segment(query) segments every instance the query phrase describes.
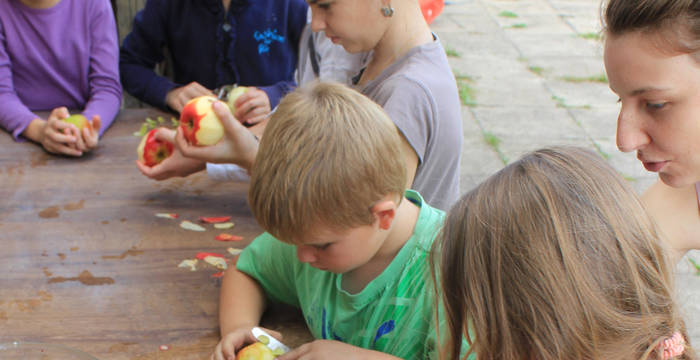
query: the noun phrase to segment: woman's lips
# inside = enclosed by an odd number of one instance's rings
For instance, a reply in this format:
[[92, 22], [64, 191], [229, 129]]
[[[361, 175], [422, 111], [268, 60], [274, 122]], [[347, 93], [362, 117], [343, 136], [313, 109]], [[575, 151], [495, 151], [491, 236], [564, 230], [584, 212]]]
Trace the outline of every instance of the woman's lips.
[[667, 161], [654, 162], [650, 162], [642, 161], [643, 165], [647, 171], [654, 172], [659, 172], [667, 163]]

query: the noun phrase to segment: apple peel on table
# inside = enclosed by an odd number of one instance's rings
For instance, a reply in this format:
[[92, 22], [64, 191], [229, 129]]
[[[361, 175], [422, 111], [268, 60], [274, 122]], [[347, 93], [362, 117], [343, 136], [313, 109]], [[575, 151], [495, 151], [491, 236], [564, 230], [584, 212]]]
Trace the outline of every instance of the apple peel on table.
[[180, 227], [187, 230], [201, 232], [203, 232], [207, 230], [203, 227], [190, 221], [186, 220], [185, 220], [180, 223]]
[[186, 140], [191, 144], [197, 146], [209, 146], [217, 143], [224, 137], [224, 129], [220, 120], [213, 109], [213, 104], [219, 100], [212, 96], [201, 96], [188, 101], [183, 108], [180, 118], [180, 128]]
[[225, 222], [221, 223], [216, 223], [212, 225], [217, 229], [228, 229], [233, 228], [235, 224], [232, 222]]
[[156, 213], [155, 216], [161, 218], [173, 219], [177, 219], [179, 216], [178, 214], [174, 213]]
[[155, 138], [156, 129], [152, 129], [147, 134], [143, 136], [141, 141], [137, 149], [138, 158], [140, 162], [149, 167], [155, 166], [170, 156], [173, 152], [173, 144], [169, 142], [161, 140]]
[[215, 240], [224, 242], [233, 241], [239, 241], [243, 240], [243, 237], [226, 233], [221, 233], [215, 237]]
[[222, 216], [218, 217], [200, 217], [200, 221], [210, 224], [222, 223], [226, 222], [230, 220], [231, 216]]

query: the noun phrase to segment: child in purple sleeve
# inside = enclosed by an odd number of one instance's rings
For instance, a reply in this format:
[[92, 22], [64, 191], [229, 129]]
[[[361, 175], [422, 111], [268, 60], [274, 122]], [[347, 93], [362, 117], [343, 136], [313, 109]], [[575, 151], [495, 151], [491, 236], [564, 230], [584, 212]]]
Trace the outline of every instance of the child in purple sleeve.
[[[17, 140], [22, 136], [42, 145], [47, 152], [75, 156], [80, 156], [96, 147], [100, 136], [113, 121], [121, 105], [121, 89], [118, 70], [118, 42], [116, 26], [109, 0], [2, 0], [0, 4], [0, 125]], [[69, 115], [67, 109], [80, 112], [91, 120], [91, 125], [79, 131], [76, 127], [60, 120]], [[34, 112], [51, 111], [47, 119]]]

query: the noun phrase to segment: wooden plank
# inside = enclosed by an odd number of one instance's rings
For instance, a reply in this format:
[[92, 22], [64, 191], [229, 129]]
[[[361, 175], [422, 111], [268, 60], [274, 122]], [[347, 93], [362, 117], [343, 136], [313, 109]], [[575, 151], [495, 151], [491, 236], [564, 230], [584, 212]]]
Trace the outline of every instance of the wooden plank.
[[[244, 247], [261, 231], [247, 208], [247, 183], [213, 182], [204, 174], [158, 182], [143, 177], [134, 165], [139, 138], [132, 135], [146, 117], [170, 116], [153, 109], [127, 109], [122, 112], [94, 152], [82, 158], [75, 159], [49, 155], [35, 144], [14, 142], [6, 132], [0, 135], [0, 213], [0, 343], [23, 341], [54, 343], [80, 349], [102, 359], [206, 359], [218, 341], [218, 301], [220, 280], [210, 276], [219, 270], [200, 261], [195, 272], [177, 266], [182, 260], [194, 258], [198, 251], [227, 253], [227, 247]], [[265, 325], [282, 331], [289, 345], [298, 345], [310, 339], [308, 332], [297, 311], [278, 311], [265, 318]], [[208, 224], [205, 232], [191, 232], [178, 227], [181, 220], [197, 221], [199, 216], [230, 215], [237, 226], [225, 232], [245, 237], [241, 243], [224, 243], [213, 240], [221, 231]], [[157, 218], [154, 213], [172, 212], [180, 214], [179, 220]], [[168, 352], [160, 350], [160, 345], [168, 345]]]

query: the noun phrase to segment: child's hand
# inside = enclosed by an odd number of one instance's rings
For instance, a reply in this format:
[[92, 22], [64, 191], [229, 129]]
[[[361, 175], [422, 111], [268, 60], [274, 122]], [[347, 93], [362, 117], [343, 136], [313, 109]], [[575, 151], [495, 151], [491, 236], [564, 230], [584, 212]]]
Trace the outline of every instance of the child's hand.
[[76, 149], [83, 152], [88, 152], [97, 147], [99, 139], [99, 132], [101, 125], [101, 120], [99, 115], [94, 115], [92, 120], [89, 126], [84, 127], [81, 132], [78, 131], [76, 135]]
[[175, 88], [169, 91], [166, 95], [166, 103], [169, 107], [178, 112], [182, 112], [185, 104], [190, 100], [196, 97], [207, 95], [213, 95], [212, 91], [197, 82], [192, 82], [187, 85]]
[[201, 147], [191, 145], [186, 141], [182, 132], [178, 129], [174, 144], [177, 149], [186, 157], [214, 163], [231, 163], [236, 164], [248, 170], [250, 170], [257, 154], [258, 146], [258, 141], [252, 133], [233, 117], [228, 106], [221, 102], [214, 102], [213, 107], [214, 111], [221, 121], [223, 125], [225, 133], [224, 137], [216, 144], [211, 146]]
[[[212, 360], [234, 360], [236, 356], [236, 351], [247, 345], [258, 341], [253, 335], [251, 331], [253, 327], [245, 327], [243, 328], [239, 328], [225, 335], [217, 345], [213, 353], [210, 358]], [[261, 328], [277, 339], [281, 339], [283, 337], [279, 332], [270, 330], [265, 328]]]
[[250, 87], [247, 91], [236, 99], [235, 104], [236, 112], [232, 115], [242, 123], [252, 125], [261, 122], [270, 113], [271, 109], [269, 98], [265, 92], [255, 87]]
[[375, 351], [368, 350], [335, 340], [315, 340], [315, 341], [305, 344], [291, 351], [277, 357], [276, 360], [295, 360], [299, 359], [308, 360], [324, 360], [329, 359], [340, 360], [344, 359], [348, 360], [375, 359], [398, 359], [388, 354]]
[[[158, 181], [168, 179], [172, 177], [185, 177], [191, 174], [205, 169], [207, 164], [203, 161], [184, 157], [178, 149], [174, 147], [173, 152], [169, 157], [165, 159], [160, 163], [152, 167], [148, 167], [139, 161], [136, 162], [138, 168], [144, 176]], [[154, 135], [156, 139], [175, 143], [175, 130], [164, 128], [160, 128]]]
[[47, 121], [43, 122], [41, 128], [38, 139], [34, 139], [40, 143], [47, 152], [72, 156], [81, 156], [83, 152], [78, 149], [77, 145], [79, 134], [78, 129], [72, 124], [63, 121], [61, 120], [69, 116], [68, 110], [64, 107], [60, 107], [52, 110]]

